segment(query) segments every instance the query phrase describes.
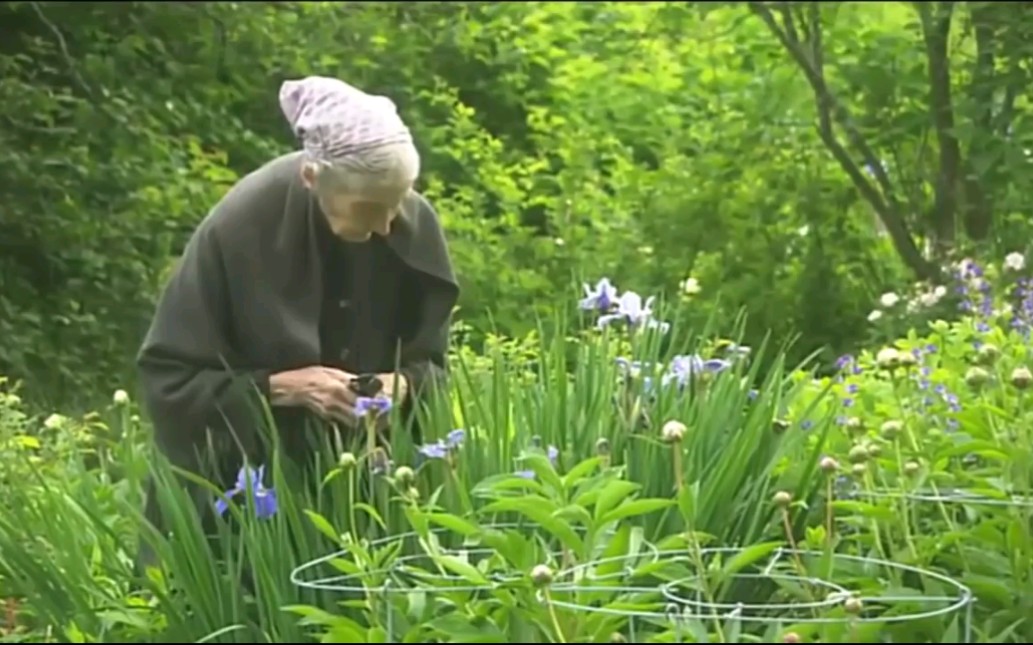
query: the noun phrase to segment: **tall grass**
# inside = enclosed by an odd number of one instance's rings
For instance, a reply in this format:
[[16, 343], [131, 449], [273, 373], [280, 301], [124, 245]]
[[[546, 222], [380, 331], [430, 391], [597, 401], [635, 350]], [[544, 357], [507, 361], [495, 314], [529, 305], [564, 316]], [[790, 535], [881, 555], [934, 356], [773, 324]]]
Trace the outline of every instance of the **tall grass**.
[[[818, 455], [827, 421], [805, 431], [785, 413], [807, 383], [798, 366], [785, 365], [783, 349], [753, 348], [748, 359], [732, 361], [727, 370], [699, 375], [682, 387], [657, 387], [675, 355], [733, 356], [713, 343], [709, 330], [681, 337], [650, 332], [627, 334], [616, 330], [568, 332], [567, 320], [560, 316], [529, 351], [505, 343], [476, 358], [459, 351], [454, 358], [449, 392], [417, 409], [421, 443], [434, 443], [461, 429], [463, 444], [442, 458], [426, 457], [393, 409], [389, 469], [371, 475], [362, 431], [344, 440], [322, 436], [312, 468], [282, 459], [273, 439], [267, 484], [277, 492], [278, 512], [270, 518], [254, 518], [252, 499], [238, 499], [224, 518], [206, 512], [225, 486], [175, 469], [149, 449], [149, 433], [124, 406], [116, 409], [110, 432], [93, 435], [94, 451], [84, 455], [78, 442], [66, 442], [41, 465], [27, 449], [1, 463], [8, 511], [0, 515], [0, 594], [19, 598], [19, 621], [41, 638], [67, 642], [283, 642], [312, 639], [307, 627], [286, 606], [304, 605], [332, 610], [341, 599], [332, 593], [302, 588], [291, 581], [291, 573], [302, 564], [363, 541], [412, 531], [415, 506], [485, 524], [549, 519], [540, 513], [552, 503], [567, 524], [576, 499], [543, 478], [542, 461], [554, 456], [556, 473], [569, 473], [591, 459], [620, 470], [629, 485], [624, 494], [677, 502], [630, 519], [651, 542], [692, 531], [723, 545], [748, 545], [781, 532], [769, 501], [777, 488], [788, 488], [804, 499], [817, 489]], [[143, 489], [149, 479], [169, 532], [157, 532], [143, 521]], [[546, 505], [498, 506], [500, 488]], [[673, 419], [688, 428], [678, 443], [663, 442], [662, 427]], [[153, 551], [161, 565], [142, 570], [136, 565], [141, 541]], [[412, 483], [396, 478], [402, 465], [415, 469]], [[643, 365], [635, 374], [624, 368], [628, 360]], [[535, 470], [537, 477], [511, 477], [521, 470]]]

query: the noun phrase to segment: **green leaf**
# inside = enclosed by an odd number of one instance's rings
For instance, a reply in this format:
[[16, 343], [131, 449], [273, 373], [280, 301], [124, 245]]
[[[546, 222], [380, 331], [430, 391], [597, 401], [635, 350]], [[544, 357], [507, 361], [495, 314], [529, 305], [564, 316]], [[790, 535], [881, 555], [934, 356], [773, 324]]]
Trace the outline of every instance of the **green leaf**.
[[547, 491], [541, 482], [507, 473], [503, 475], [496, 475], [485, 479], [477, 483], [471, 493], [476, 497], [494, 497], [492, 493], [512, 490], [533, 492], [543, 496], [547, 496]]
[[572, 468], [562, 479], [563, 489], [568, 490], [573, 489], [578, 482], [597, 468], [602, 461], [602, 457], [594, 456], [581, 461]]
[[627, 518], [651, 513], [674, 505], [676, 501], [669, 499], [652, 498], [650, 499], [642, 499], [626, 502], [608, 513], [599, 521], [604, 525]]
[[344, 624], [333, 624], [320, 639], [320, 643], [328, 644], [341, 643], [365, 643], [374, 641], [367, 641], [367, 634], [366, 630], [356, 625], [355, 626]]
[[624, 480], [613, 480], [606, 485], [599, 493], [594, 510], [594, 516], [597, 521], [601, 519], [603, 515], [609, 511], [621, 501], [640, 489], [642, 485]]
[[340, 544], [342, 539], [339, 534], [328, 521], [320, 514], [308, 509], [303, 511], [318, 530], [329, 538], [335, 543]]
[[575, 504], [571, 504], [563, 507], [556, 511], [555, 516], [561, 519], [569, 519], [570, 521], [579, 523], [585, 526], [590, 526], [593, 521], [591, 514], [583, 507]]
[[428, 513], [425, 517], [432, 522], [464, 536], [470, 536], [478, 534], [484, 530], [481, 527], [474, 523], [451, 514], [441, 513]]
[[531, 453], [523, 456], [519, 461], [526, 462], [527, 466], [531, 469], [542, 482], [559, 492], [564, 490], [563, 482], [558, 475], [547, 457], [543, 455], [535, 453]]
[[387, 530], [387, 525], [377, 510], [369, 504], [361, 502], [357, 502], [354, 507], [357, 510], [361, 510], [371, 517], [383, 530]]
[[461, 576], [471, 583], [477, 585], [489, 585], [488, 581], [479, 570], [470, 564], [450, 555], [438, 554], [433, 554], [432, 557], [435, 562]]
[[566, 522], [553, 516], [556, 509], [553, 503], [547, 500], [539, 498], [517, 498], [499, 500], [485, 506], [479, 512], [485, 514], [505, 512], [517, 512], [537, 523], [551, 535], [557, 538], [573, 551], [581, 554], [583, 546], [582, 541]]
[[891, 509], [863, 502], [844, 500], [835, 500], [832, 505], [834, 510], [841, 510], [871, 518], [889, 522], [895, 521], [898, 517]]
[[484, 617], [464, 615], [459, 612], [452, 612], [429, 622], [427, 626], [439, 635], [440, 640], [436, 638], [428, 642], [469, 643], [487, 642], [492, 643], [508, 643], [510, 639], [489, 619]]
[[722, 576], [726, 578], [734, 575], [743, 569], [757, 562], [783, 546], [780, 542], [769, 542], [749, 546], [741, 550], [728, 560], [722, 570]]

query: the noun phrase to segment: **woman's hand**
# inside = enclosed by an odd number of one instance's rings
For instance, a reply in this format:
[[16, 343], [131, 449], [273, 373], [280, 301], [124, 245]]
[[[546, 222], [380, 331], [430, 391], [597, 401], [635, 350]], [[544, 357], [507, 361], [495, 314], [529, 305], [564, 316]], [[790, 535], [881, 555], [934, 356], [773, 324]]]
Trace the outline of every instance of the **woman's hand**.
[[354, 407], [357, 396], [348, 386], [355, 375], [338, 369], [320, 366], [312, 366], [278, 373], [270, 376], [270, 388], [272, 406], [304, 407], [325, 419], [353, 425], [355, 420]]

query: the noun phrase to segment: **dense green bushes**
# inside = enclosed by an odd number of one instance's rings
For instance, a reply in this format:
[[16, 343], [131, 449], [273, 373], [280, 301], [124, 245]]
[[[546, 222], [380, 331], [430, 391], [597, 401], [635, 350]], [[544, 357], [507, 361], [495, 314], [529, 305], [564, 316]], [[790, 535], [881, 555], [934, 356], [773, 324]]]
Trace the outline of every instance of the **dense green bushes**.
[[[814, 131], [814, 94], [798, 65], [764, 22], [743, 8], [684, 4], [360, 3], [54, 5], [17, 2], [0, 9], [7, 36], [0, 45], [0, 152], [7, 170], [0, 182], [0, 336], [0, 364], [6, 373], [34, 381], [29, 395], [77, 399], [121, 383], [161, 280], [192, 228], [233, 179], [292, 144], [274, 101], [280, 80], [311, 73], [333, 74], [397, 100], [426, 156], [423, 187], [444, 216], [464, 291], [459, 317], [472, 325], [474, 343], [493, 328], [518, 336], [534, 329], [536, 316], [553, 311], [580, 273], [601, 271], [673, 297], [681, 280], [694, 275], [703, 289], [682, 311], [684, 317], [733, 319], [741, 306], [751, 311], [748, 339], [801, 332], [796, 357], [829, 344], [829, 361], [864, 336], [870, 303], [908, 278], [892, 246], [874, 224], [872, 202]], [[1027, 102], [1015, 96], [1028, 62], [1024, 16], [1006, 5], [961, 4], [953, 21], [951, 57], [957, 132], [930, 132], [928, 61], [913, 7], [894, 4], [830, 8], [823, 14], [824, 72], [862, 139], [885, 161], [899, 212], [919, 242], [942, 221], [931, 194], [941, 167], [935, 147], [958, 135], [964, 160], [983, 178], [999, 239], [1025, 239]], [[992, 79], [980, 77], [971, 60], [973, 19], [996, 66]], [[865, 157], [849, 142], [846, 155], [860, 168]]]

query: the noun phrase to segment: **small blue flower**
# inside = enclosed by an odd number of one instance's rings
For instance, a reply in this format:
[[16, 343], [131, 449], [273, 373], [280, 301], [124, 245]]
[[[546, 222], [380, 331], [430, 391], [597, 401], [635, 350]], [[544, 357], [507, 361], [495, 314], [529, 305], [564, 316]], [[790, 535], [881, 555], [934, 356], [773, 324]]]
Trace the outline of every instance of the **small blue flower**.
[[275, 491], [271, 488], [265, 488], [262, 482], [264, 475], [264, 466], [259, 466], [257, 470], [244, 466], [238, 473], [236, 485], [215, 502], [215, 511], [222, 516], [228, 509], [228, 498], [232, 498], [250, 491], [255, 503], [255, 514], [261, 518], [268, 518], [276, 513], [278, 507]]
[[456, 429], [449, 432], [444, 440], [440, 440], [436, 442], [419, 446], [418, 451], [421, 456], [428, 459], [445, 459], [453, 451], [459, 448], [465, 439], [465, 430], [461, 429]]
[[618, 297], [617, 290], [608, 278], [602, 278], [596, 285], [594, 290], [586, 284], [584, 285], [585, 297], [579, 303], [579, 307], [584, 310], [609, 311], [617, 301]]
[[672, 358], [668, 371], [663, 378], [665, 386], [674, 381], [680, 386], [685, 386], [689, 380], [695, 376], [705, 373], [721, 373], [732, 366], [732, 362], [722, 359], [704, 359], [697, 355], [679, 355]]
[[601, 329], [614, 322], [621, 321], [632, 327], [640, 327], [644, 326], [655, 327], [659, 326], [664, 332], [670, 324], [655, 321], [652, 316], [652, 305], [655, 298], [651, 296], [644, 300], [639, 294], [630, 291], [624, 293], [617, 301], [617, 310], [613, 313], [602, 315], [597, 321], [597, 327]]
[[356, 402], [355, 407], [355, 415], [360, 418], [366, 417], [371, 411], [376, 417], [386, 413], [391, 409], [392, 403], [390, 399], [383, 396], [375, 397], [359, 397]]
[[445, 459], [448, 454], [448, 450], [444, 443], [440, 441], [435, 443], [422, 445], [418, 448], [418, 452], [424, 457], [428, 459]]

